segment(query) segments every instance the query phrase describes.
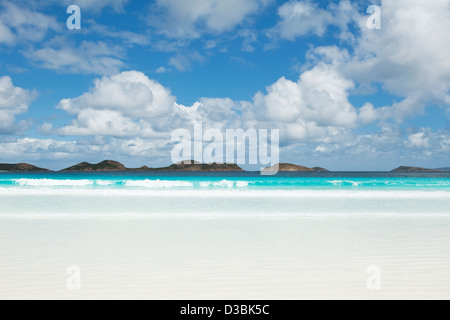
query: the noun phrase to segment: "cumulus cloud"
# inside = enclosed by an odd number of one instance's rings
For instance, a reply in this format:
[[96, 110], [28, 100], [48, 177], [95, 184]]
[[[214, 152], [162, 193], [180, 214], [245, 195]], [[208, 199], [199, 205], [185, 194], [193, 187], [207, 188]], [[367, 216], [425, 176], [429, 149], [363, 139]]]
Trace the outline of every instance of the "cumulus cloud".
[[59, 131], [60, 134], [65, 135], [72, 135], [77, 136], [90, 135], [99, 136], [104, 135], [108, 136], [123, 137], [133, 136], [138, 133], [138, 129], [135, 123], [130, 119], [120, 114], [119, 112], [110, 110], [100, 110], [86, 109], [80, 111], [76, 119], [70, 124]]
[[36, 96], [35, 92], [30, 91], [14, 86], [12, 80], [9, 76], [0, 77], [0, 133], [7, 133], [9, 134], [15, 132], [20, 124], [16, 124], [16, 116], [27, 112], [29, 106]]
[[346, 1], [342, 1], [336, 6], [331, 6], [329, 13], [310, 2], [300, 1], [290, 1], [279, 8], [280, 22], [271, 32], [285, 39], [293, 40], [300, 36], [312, 33], [321, 35], [329, 24], [338, 25], [344, 33], [349, 23], [353, 21], [360, 25], [360, 35], [352, 42], [354, 46], [351, 51], [334, 46], [314, 48], [308, 55], [309, 60], [315, 63], [325, 62], [334, 65], [343, 76], [352, 79], [360, 84], [381, 83], [384, 90], [406, 99], [380, 112], [380, 117], [393, 117], [399, 120], [408, 115], [418, 115], [429, 103], [448, 105], [450, 101], [450, 39], [446, 30], [450, 30], [450, 13], [448, 0], [438, 0], [432, 2], [400, 0], [398, 1], [382, 1], [382, 30], [370, 30], [365, 27], [365, 17], [358, 13], [357, 9]]
[[276, 83], [268, 87], [266, 94], [259, 92], [254, 97], [254, 115], [247, 116], [250, 118], [255, 117], [261, 121], [266, 121], [273, 127], [282, 129], [281, 137], [292, 141], [304, 141], [324, 139], [329, 141], [339, 139], [351, 129], [358, 127], [363, 120], [368, 121], [364, 110], [359, 112], [348, 100], [350, 89], [354, 88], [354, 83], [350, 80], [343, 77], [331, 65], [320, 64], [312, 69], [304, 72], [296, 83], [284, 78], [279, 79]]
[[[357, 127], [360, 123], [358, 111], [348, 100], [348, 91], [354, 86], [353, 82], [340, 76], [331, 66], [322, 64], [302, 74], [297, 83], [283, 78], [267, 88], [267, 93], [258, 92], [252, 101], [237, 101], [227, 98], [201, 98], [190, 107], [177, 104], [176, 99], [169, 90], [140, 72], [134, 71], [125, 72], [111, 77], [105, 77], [95, 81], [95, 86], [88, 92], [76, 98], [62, 100], [57, 107], [77, 116], [69, 125], [57, 130], [60, 135], [72, 135], [130, 137], [168, 137], [173, 130], [180, 128], [192, 129], [193, 121], [202, 121], [206, 128], [283, 128], [282, 136], [286, 139], [302, 141], [322, 139], [335, 140], [345, 134], [349, 129]], [[367, 123], [368, 116], [364, 114], [364, 119]]]
[[[193, 120], [203, 121], [206, 128], [279, 128], [285, 151], [294, 156], [306, 152], [317, 158], [362, 157], [400, 158], [401, 154], [430, 152], [438, 157], [448, 158], [450, 142], [448, 131], [423, 128], [405, 132], [405, 118], [423, 113], [431, 103], [449, 108], [450, 102], [450, 37], [446, 36], [450, 28], [450, 13], [447, 0], [437, 0], [432, 3], [416, 0], [382, 1], [382, 30], [368, 30], [365, 26], [365, 11], [346, 0], [322, 9], [312, 1], [289, 1], [281, 5], [278, 11], [279, 21], [267, 34], [275, 40], [294, 40], [311, 34], [322, 36], [334, 26], [335, 36], [345, 41], [345, 48], [334, 46], [311, 48], [296, 80], [282, 77], [247, 101], [237, 101], [230, 98], [199, 97], [197, 102], [188, 107], [179, 105], [169, 89], [139, 71], [121, 72], [125, 49], [102, 42], [85, 41], [78, 45], [60, 36], [38, 48], [35, 41], [42, 41], [51, 30], [56, 31], [62, 26], [52, 18], [34, 12], [4, 0], [0, 14], [0, 43], [11, 44], [29, 39], [31, 45], [21, 52], [38, 66], [61, 72], [96, 74], [103, 76], [95, 81], [91, 90], [75, 98], [62, 100], [57, 107], [74, 117], [64, 126], [57, 128], [48, 123], [41, 126], [41, 133], [85, 137], [76, 142], [60, 142], [52, 140], [26, 139], [0, 144], [0, 150], [5, 151], [10, 147], [32, 155], [51, 153], [64, 157], [72, 153], [80, 154], [84, 152], [125, 155], [160, 155], [169, 149], [171, 131], [180, 128], [192, 129]], [[204, 60], [202, 55], [186, 48], [191, 40], [206, 34], [217, 35], [244, 26], [231, 40], [242, 39], [242, 51], [253, 51], [259, 32], [248, 28], [247, 19], [273, 1], [267, 0], [156, 0], [150, 23], [169, 39], [152, 42], [152, 49], [173, 52], [167, 66], [156, 70], [162, 73], [170, 69], [189, 70], [195, 63]], [[17, 131], [16, 117], [26, 111], [33, 98], [33, 93], [13, 86], [10, 77], [0, 78], [0, 131], [6, 133]], [[357, 90], [371, 93], [379, 88], [393, 94], [397, 102], [384, 106], [373, 101], [353, 106], [348, 97]], [[126, 32], [117, 32], [92, 24], [94, 32], [132, 44], [148, 44], [144, 36]], [[76, 4], [96, 11], [107, 7], [120, 11], [127, 2], [122, 0], [87, 1], [81, 0]], [[383, 127], [377, 132], [357, 134], [355, 129], [375, 122]], [[203, 42], [206, 49], [220, 48], [222, 38]], [[348, 32], [351, 24], [363, 26], [358, 32]]]
[[135, 136], [158, 137], [160, 131], [167, 133], [176, 125], [180, 125], [179, 117], [182, 107], [176, 103], [176, 99], [169, 90], [157, 82], [148, 78], [145, 74], [135, 71], [128, 71], [109, 77], [104, 77], [95, 81], [94, 86], [90, 91], [74, 99], [64, 99], [56, 107], [77, 116], [72, 122], [57, 132], [63, 135], [72, 135], [128, 137]]
[[356, 46], [354, 55], [346, 66], [348, 74], [352, 74], [360, 82], [378, 82], [383, 84], [384, 89], [399, 96], [406, 97], [414, 96], [427, 101], [446, 104], [450, 103], [450, 44], [450, 13], [448, 0], [438, 0], [430, 2], [417, 0], [401, 0], [397, 1], [383, 1], [382, 12], [382, 29], [373, 31], [364, 28]]
[[410, 135], [408, 137], [408, 145], [412, 147], [419, 148], [429, 148], [430, 146], [429, 139], [426, 135], [426, 133], [425, 131], [421, 131]]
[[127, 71], [111, 77], [104, 77], [95, 81], [93, 90], [77, 98], [63, 100], [57, 107], [75, 115], [86, 108], [101, 110], [109, 109], [114, 111], [118, 111], [127, 116], [137, 118], [152, 118], [164, 115], [170, 112], [175, 104], [175, 99], [171, 94], [169, 90], [157, 82], [148, 78], [145, 74], [137, 71]]
[[357, 83], [361, 94], [367, 87], [369, 93], [374, 93], [375, 84], [380, 84], [383, 90], [398, 97], [399, 101], [387, 106], [379, 106], [375, 108], [368, 104], [361, 110], [362, 122], [393, 119], [401, 124], [406, 118], [423, 114], [424, 110], [431, 105], [450, 105], [450, 53], [448, 49], [450, 45], [450, 37], [444, 33], [450, 29], [450, 13], [448, 0], [439, 0], [432, 3], [417, 0], [413, 1], [400, 0], [400, 1], [383, 1], [382, 12], [382, 30], [370, 30], [365, 27], [365, 23], [361, 23], [361, 33], [354, 41], [354, 45], [351, 50], [330, 46], [313, 48], [307, 55], [308, 61], [313, 64], [324, 63], [331, 65], [344, 77], [351, 79]]
[[[61, 158], [69, 158], [70, 153], [99, 160], [98, 156], [122, 159], [132, 156], [142, 164], [148, 156], [163, 164], [167, 163], [171, 149], [170, 137], [173, 130], [181, 128], [192, 130], [194, 121], [202, 121], [205, 129], [261, 128], [281, 130], [284, 157], [288, 158], [305, 154], [311, 159], [332, 168], [333, 161], [357, 158], [363, 170], [365, 162], [361, 159], [386, 159], [387, 167], [397, 165], [394, 160], [413, 164], [410, 149], [430, 151], [432, 146], [435, 161], [443, 161], [450, 150], [450, 137], [447, 131], [416, 130], [402, 137], [403, 133], [394, 126], [383, 127], [380, 132], [357, 135], [353, 129], [379, 118], [378, 110], [368, 103], [358, 110], [348, 102], [348, 92], [354, 85], [352, 81], [342, 77], [331, 65], [321, 64], [303, 73], [297, 82], [282, 78], [262, 92], [257, 93], [252, 101], [237, 101], [227, 98], [201, 98], [191, 107], [179, 105], [168, 89], [140, 72], [134, 71], [124, 72], [117, 75], [96, 80], [91, 90], [76, 98], [62, 100], [57, 107], [75, 116], [65, 127], [53, 129], [51, 125], [44, 125], [46, 131], [66, 136], [86, 136], [88, 139], [73, 143], [31, 139], [7, 144], [13, 149], [26, 150], [30, 155], [51, 154]], [[423, 152], [423, 161], [428, 160]]]
[[157, 0], [155, 5], [152, 7], [152, 11], [156, 13], [149, 20], [150, 24], [158, 29], [161, 33], [173, 38], [186, 38], [191, 39], [200, 37], [204, 33], [220, 33], [234, 29], [237, 25], [241, 24], [248, 16], [256, 13], [268, 4], [273, 0], [194, 0], [190, 1], [180, 0]]

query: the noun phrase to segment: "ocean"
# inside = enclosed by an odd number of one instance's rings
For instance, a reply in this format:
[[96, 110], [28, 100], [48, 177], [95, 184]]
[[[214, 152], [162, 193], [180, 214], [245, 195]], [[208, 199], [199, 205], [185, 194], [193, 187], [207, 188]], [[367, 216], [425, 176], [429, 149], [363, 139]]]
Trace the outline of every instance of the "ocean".
[[[257, 173], [175, 173], [157, 172], [153, 173], [0, 173], [0, 299], [52, 298], [63, 299], [131, 298], [136, 299], [338, 299], [345, 298], [368, 299], [450, 299], [450, 172], [430, 173], [336, 172], [312, 173], [281, 173], [276, 176], [262, 176]], [[69, 286], [74, 265], [79, 272], [79, 288]]]

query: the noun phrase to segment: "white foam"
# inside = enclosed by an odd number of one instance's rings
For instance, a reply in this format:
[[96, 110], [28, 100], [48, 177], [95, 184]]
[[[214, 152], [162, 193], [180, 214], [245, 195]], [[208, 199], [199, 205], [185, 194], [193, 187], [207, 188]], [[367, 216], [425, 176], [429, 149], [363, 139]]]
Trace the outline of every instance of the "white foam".
[[97, 180], [93, 183], [96, 185], [103, 186], [110, 186], [115, 184], [115, 182], [114, 181], [106, 180]]
[[141, 188], [164, 189], [171, 188], [192, 188], [196, 186], [203, 188], [208, 188], [212, 187], [219, 188], [234, 188], [236, 187], [241, 188], [246, 187], [250, 184], [245, 181], [238, 181], [224, 180], [217, 182], [197, 182], [177, 180], [152, 180], [148, 179], [144, 180], [93, 180], [85, 179], [81, 180], [59, 179], [22, 179], [17, 179], [13, 180], [14, 184], [19, 186], [36, 187], [73, 187], [106, 186], [113, 186], [121, 183], [124, 187]]
[[96, 181], [86, 179], [82, 180], [66, 180], [46, 179], [17, 179], [13, 181], [14, 183], [21, 186], [44, 187], [55, 187], [59, 186], [66, 187], [70, 186], [79, 187], [94, 185]]
[[237, 181], [223, 180], [219, 182], [201, 182], [197, 184], [202, 188], [207, 188], [211, 187], [220, 188], [236, 188], [234, 187], [241, 188], [248, 187], [249, 183], [245, 181]]
[[359, 182], [351, 180], [334, 180], [329, 182], [336, 186], [342, 186], [346, 184], [351, 185], [355, 187], [358, 187], [365, 183], [371, 183], [371, 181], [363, 182]]
[[195, 185], [191, 182], [185, 181], [175, 181], [161, 180], [157, 179], [159, 180], [129, 180], [124, 182], [125, 187], [134, 187], [155, 188], [174, 188], [185, 187], [187, 188], [192, 187]]

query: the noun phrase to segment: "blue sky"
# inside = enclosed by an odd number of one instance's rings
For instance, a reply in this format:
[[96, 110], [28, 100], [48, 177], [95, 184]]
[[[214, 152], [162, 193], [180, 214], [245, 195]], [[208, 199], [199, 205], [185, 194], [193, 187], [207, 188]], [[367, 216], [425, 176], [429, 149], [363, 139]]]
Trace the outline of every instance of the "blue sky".
[[[119, 160], [130, 166], [170, 164], [171, 133], [178, 128], [191, 128], [194, 120], [201, 120], [206, 128], [227, 129], [280, 129], [281, 141], [280, 160], [310, 166], [322, 166], [334, 170], [389, 170], [400, 165], [442, 167], [450, 165], [450, 4], [448, 0], [422, 1], [417, 0], [379, 1], [174, 0], [138, 1], [116, 0], [74, 0], [8, 1], [0, 0], [0, 162], [27, 162], [53, 169], [59, 169], [81, 161]], [[66, 25], [68, 5], [77, 4], [81, 10], [81, 30], [69, 30]], [[381, 30], [367, 29], [367, 8], [373, 4], [381, 6]]]

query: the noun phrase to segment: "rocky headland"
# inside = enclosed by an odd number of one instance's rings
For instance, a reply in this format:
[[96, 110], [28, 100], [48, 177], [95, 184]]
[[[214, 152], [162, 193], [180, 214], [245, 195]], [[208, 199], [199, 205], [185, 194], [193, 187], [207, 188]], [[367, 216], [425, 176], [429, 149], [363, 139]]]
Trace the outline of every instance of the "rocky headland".
[[311, 168], [303, 166], [287, 163], [280, 163], [280, 164], [265, 168], [263, 171], [276, 171], [278, 165], [278, 172], [329, 172], [328, 170], [320, 167], [317, 167]]
[[18, 164], [0, 164], [0, 171], [13, 172], [49, 172], [50, 170], [42, 168], [37, 167], [26, 163], [20, 163]]
[[442, 172], [445, 170], [437, 169], [430, 169], [419, 167], [412, 167], [406, 166], [402, 166], [391, 171], [394, 173], [405, 173], [412, 172], [417, 173], [436, 172]]

